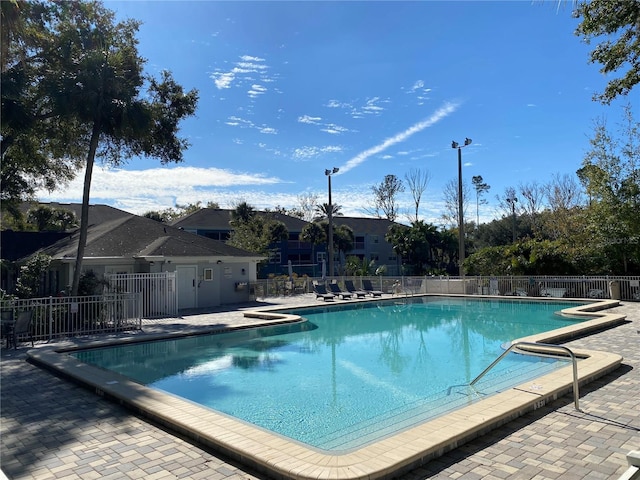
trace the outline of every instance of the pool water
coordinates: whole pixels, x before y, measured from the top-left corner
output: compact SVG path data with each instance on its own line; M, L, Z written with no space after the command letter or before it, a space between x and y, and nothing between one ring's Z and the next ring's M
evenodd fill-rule
M558 311L578 304L569 302L502 301L482 299L426 297L396 301L353 303L288 311L303 316L306 322L224 333L87 350L73 353L81 361L117 372L146 385L176 395L317 448L330 451L350 450L527 381L566 365L562 360L510 354L472 388L467 385L502 353L504 344L515 339L582 321L557 315Z

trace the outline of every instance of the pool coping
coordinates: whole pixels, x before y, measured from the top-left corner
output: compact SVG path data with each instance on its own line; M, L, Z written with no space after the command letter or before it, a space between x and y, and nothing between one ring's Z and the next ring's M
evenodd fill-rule
M77 349L117 343L123 340L107 340L71 347L47 347L30 350L27 354L30 361L80 383L99 395L107 397L196 442L277 478L316 479L359 479L389 478L438 457L472 439L559 398L572 390L572 372L569 366L520 385L471 405L402 431L350 452L332 454L315 449L218 412L198 406L187 400L148 388L119 375L83 363L64 353ZM515 340L542 343L558 343L623 323L626 317L605 310L618 305L618 301L604 300L562 310L563 314L590 317L586 322ZM619 354L574 348L574 354L581 359L578 370L579 384L583 385L616 369L623 360ZM264 319L266 323L214 330L218 332L299 321L299 316L277 313L291 308L274 307L267 310L244 312L245 317ZM181 334L152 335L129 341L146 341L159 338L173 338ZM560 299L539 299L539 301L556 301ZM453 297L458 295L427 295ZM561 299L585 301L585 299Z

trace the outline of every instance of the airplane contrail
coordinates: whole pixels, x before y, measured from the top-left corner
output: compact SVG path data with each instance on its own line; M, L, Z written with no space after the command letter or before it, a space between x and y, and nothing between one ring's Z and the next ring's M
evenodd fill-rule
M459 104L455 103L447 103L436 111L427 119L413 125L404 131L397 134L385 140L380 144L370 148L360 153L345 163L339 170L339 174L345 173L363 162L371 156L380 153L388 148L405 140L411 136L431 126L452 113L458 108Z

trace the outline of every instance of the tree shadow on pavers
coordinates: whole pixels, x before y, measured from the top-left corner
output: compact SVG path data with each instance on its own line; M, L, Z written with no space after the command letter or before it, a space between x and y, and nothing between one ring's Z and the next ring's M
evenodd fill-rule
M3 351L0 366L2 387L0 391L1 413L0 435L1 449L0 462L3 472L10 478L29 478L36 469L49 468L60 469L61 463L72 454L79 456L81 460L75 459L76 465L69 468L82 468L84 474L94 464L97 473L104 468L104 464L117 465L131 463L122 452L136 449L136 437L142 435L146 441L153 432L132 425L132 417L136 423L149 425L148 429L168 430L114 402L98 396L84 387L28 362L25 354L28 348L7 352ZM240 469L257 478L265 478L215 452L209 452L200 446L181 438L173 432L169 432L172 436L186 441L203 452L202 464L217 460ZM57 453L65 452L59 459ZM207 460L207 452L213 457Z
M45 456L50 456L76 442L83 435L82 428L93 423L107 422L116 430L125 416L111 408L106 401L29 363L25 359L26 349L9 355L5 353L2 356L1 375L2 387L1 391L2 419L1 434L2 452L1 460L3 471L11 478L23 478L29 476L29 469L36 469Z
M399 477L402 480L419 480L445 477L437 477L444 471L453 467L469 457L489 448L524 428L552 413L569 415L588 421L606 421L586 412L576 412L573 408L573 391L534 411L517 418L458 447ZM581 387L579 392L581 400L588 395L608 385L632 371L633 367L624 363L614 371ZM621 424L615 421L607 421L608 424L631 432L630 436L639 429L632 426ZM486 455L487 467L491 463L490 456ZM570 408L569 412L558 411L566 407Z
M197 308L183 309L179 311L180 317L187 317L195 315L209 314L231 312L237 311L258 309L259 308L285 306L280 302L275 299L271 301L267 299L261 301L257 300L246 302L228 304L212 307Z

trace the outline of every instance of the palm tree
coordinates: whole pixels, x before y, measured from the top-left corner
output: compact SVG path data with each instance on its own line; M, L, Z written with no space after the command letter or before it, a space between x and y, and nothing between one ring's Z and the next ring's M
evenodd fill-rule
M234 210L231 211L231 218L232 218L230 222L232 225L236 225L240 223L248 223L255 214L256 212L253 206L249 205L245 200L236 206Z
M316 206L317 219L323 220L328 218L330 208L328 203L324 203ZM337 216L344 216L341 212L341 206L337 204L332 204L331 209L332 217Z
M302 230L299 236L300 241L307 242L311 243L312 247L312 262L314 266L314 271L313 273L315 277L315 246L324 243L326 240L326 235L325 230L317 223L313 222L307 224Z
M340 263L342 264L342 257L341 253L345 254L353 249L355 240L355 236L353 230L348 226L343 224L336 227L334 231L334 241L338 251L338 255L340 259Z

